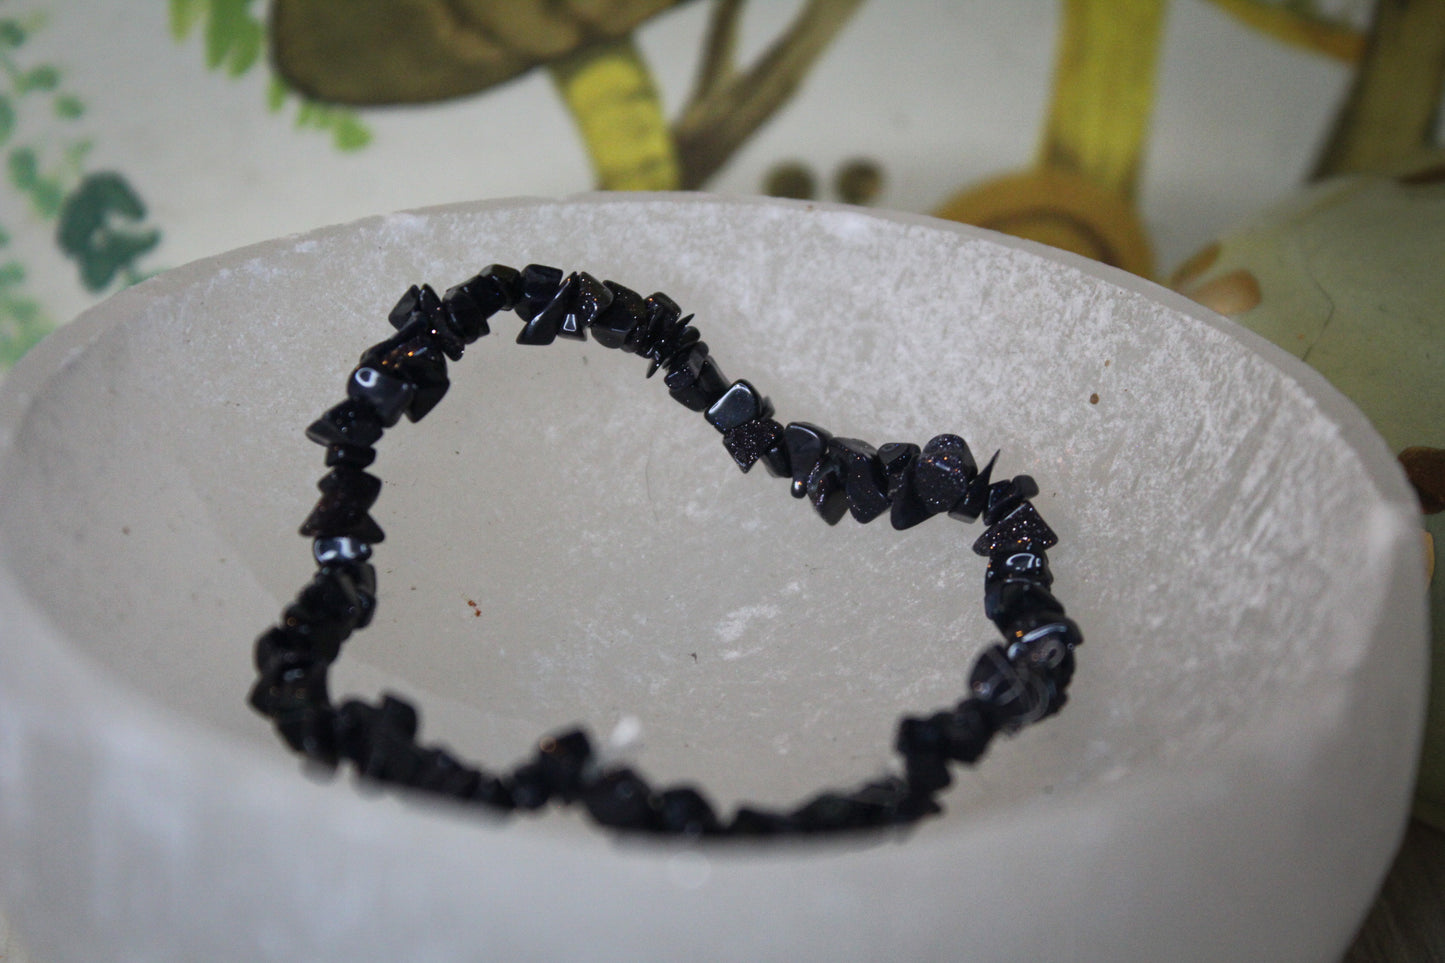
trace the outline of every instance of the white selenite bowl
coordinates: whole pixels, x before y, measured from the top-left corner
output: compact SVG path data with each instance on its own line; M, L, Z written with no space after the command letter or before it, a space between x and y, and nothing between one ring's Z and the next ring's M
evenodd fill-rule
M1392 457L1359 413L1310 369L1226 321L1144 281L1065 254L929 218L769 200L633 195L476 203L380 217L260 244L169 272L109 299L39 347L3 383L0 422L0 898L36 961L634 959L1326 960L1345 948L1387 866L1406 816L1419 736L1427 649L1418 508ZM943 815L905 833L757 847L618 840L571 812L503 819L310 775L247 706L252 642L310 575L309 543L295 536L324 468L302 429L337 400L358 352L391 332L384 316L408 284L454 285L491 261L552 263L672 296L691 313L729 378L746 377L771 396L779 415L878 443L959 432L984 456L1001 447L1000 475L1034 474L1038 507L1059 533L1055 590L1088 636L1064 712L995 745L976 769L959 769ZM983 562L969 548L980 529L943 518L900 534L883 522L827 526L764 470L740 474L703 418L676 405L636 357L573 342L523 349L509 314L456 365L449 397L419 425L402 424L381 444L377 622L349 642L333 673L333 696L399 691L421 707L424 737L498 770L517 763L540 735L577 721L603 736L625 715L641 721L644 741L632 760L657 784L699 780L725 809L741 799L779 805L880 775L898 718L956 702L976 652L997 639L982 611Z

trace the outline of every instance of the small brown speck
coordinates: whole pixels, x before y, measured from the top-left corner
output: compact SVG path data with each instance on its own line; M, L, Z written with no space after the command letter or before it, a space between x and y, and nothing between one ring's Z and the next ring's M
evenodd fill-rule
M1111 360L1107 358L1103 365L1108 368L1111 364Z
M1089 398L1089 403L1092 405L1096 405L1099 403L1100 397L1097 393L1092 393Z
M123 535L129 535L131 532L129 526L122 526L121 531Z
M697 654L697 652L690 653L692 660L697 664L698 658Z

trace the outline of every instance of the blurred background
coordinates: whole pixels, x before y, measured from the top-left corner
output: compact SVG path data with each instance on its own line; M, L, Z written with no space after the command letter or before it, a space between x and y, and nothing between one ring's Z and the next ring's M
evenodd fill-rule
M1441 36L1423 36L1419 21L1445 21L1442 3L1382 3L1401 22L1376 31L1373 0L1019 0L1007 4L897 0L746 3L650 0L351 0L171 0L167 3L5 1L0 7L0 186L0 366L11 364L38 336L119 287L167 267L265 238L379 212L481 197L607 189L686 189L815 197L949 216L1063 245L1160 281L1207 244L1323 174L1388 167L1439 141Z

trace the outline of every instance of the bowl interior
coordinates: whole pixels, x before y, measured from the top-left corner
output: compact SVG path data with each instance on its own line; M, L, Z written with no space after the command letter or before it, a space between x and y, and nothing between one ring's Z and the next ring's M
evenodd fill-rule
M781 421L804 420L877 444L961 433L982 461L999 448L998 478L1029 472L1042 488L1035 504L1059 533L1055 590L1088 636L1066 711L998 747L950 796L950 820L1207 747L1315 672L1358 660L1368 641L1386 567L1364 552L1378 485L1308 394L1271 364L1197 316L1024 248L848 211L779 206L596 201L572 205L526 204L389 216L174 271L104 305L92 337L32 397L3 466L0 526L16 576L76 646L146 696L234 739L272 747L269 728L245 707L251 642L309 576L309 546L293 532L314 501L322 451L301 436L307 422L338 400L358 352L389 333L385 313L409 283L457 284L488 261L553 263L673 296L695 320L729 378L747 377L773 398ZM517 347L510 314L452 370L451 394L425 421L392 430L373 471L387 483L374 514L389 536L375 553L381 592L375 624L351 640L334 673L334 693L400 691L423 708L424 736L499 767L524 755L537 735L576 720L605 735L625 715L643 723L640 765L660 778L703 780L720 798L785 803L815 788L872 778L887 762L897 716L947 706L962 695L973 653L996 638L982 611L983 562L969 547L981 528L940 518L901 534L881 522L828 527L762 470L739 474L705 421L670 400L639 359L589 344Z

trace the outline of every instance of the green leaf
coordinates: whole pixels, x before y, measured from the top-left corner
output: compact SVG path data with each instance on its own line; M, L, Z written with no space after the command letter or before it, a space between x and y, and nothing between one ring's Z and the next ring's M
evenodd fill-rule
M57 242L64 253L78 263L82 282L89 291L97 292L107 287L117 275L127 276L137 274L136 261L159 244L161 236L158 229L129 226L144 219L146 209L140 198L120 174L113 172L102 172L87 176L65 201L56 236Z
M14 109L8 97L0 96L0 145L6 141L14 129L16 117Z
M13 20L7 19L0 22L0 46L12 48L18 48L23 44L26 38L26 31L20 24Z
M43 65L33 69L22 75L17 81L17 87L22 93L34 90L46 91L55 89L60 81L60 72L52 65Z
M313 101L303 98L299 104L294 124L299 128L315 127L317 123L317 118L321 111L320 107Z
M250 0L211 0L206 40L208 68L215 69L226 63L231 74L239 74L255 62L260 48L259 37L253 35L261 32L261 26L249 13ZM247 54L254 43L255 52ZM244 65L238 70L235 66L239 63Z
M79 140L67 145L64 154L66 162L69 166L75 169L82 168L84 159L94 147L94 142L88 138Z
M267 108L272 113L280 112L289 94L289 90L279 78L273 75L268 86L267 95Z
M14 149L8 156L7 163L10 177L13 184L22 191L29 191L38 179L38 162L34 150L27 147Z
M204 11L204 0L169 0L169 20L171 32L174 40L180 42L187 37Z
M72 120L80 117L84 112L84 106L77 96L67 94L61 94L54 99L53 108L57 117L67 120ZM0 137L1 142L4 137Z
M0 287L7 287L24 281L26 274L24 267L17 261L12 260L0 266Z
M337 150L345 152L357 151L367 146L372 141L372 134L368 128L348 110L337 114L332 130L333 144Z
M53 219L59 213L64 201L64 189L58 180L51 178L40 178L29 191L32 203L38 213L47 220Z
M231 76L239 76L244 74L258 61L264 45L264 31L260 23L248 18L238 30L231 54L228 69Z

